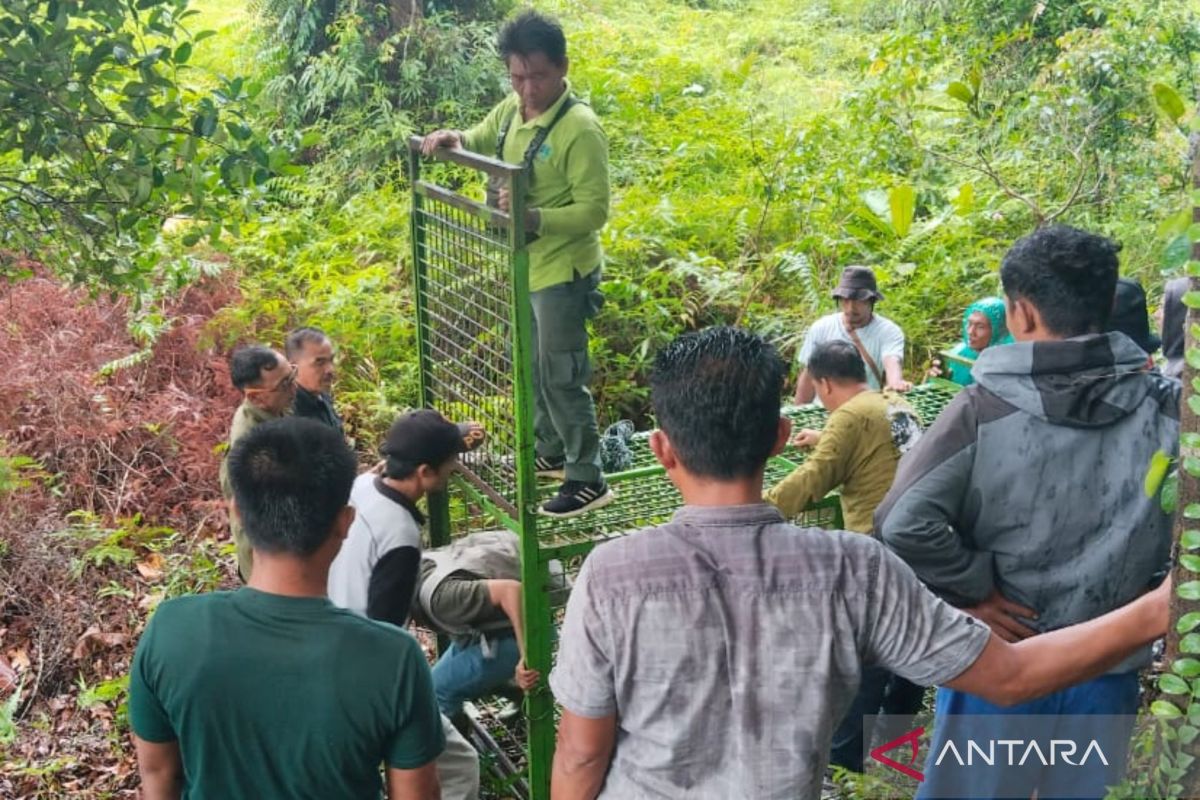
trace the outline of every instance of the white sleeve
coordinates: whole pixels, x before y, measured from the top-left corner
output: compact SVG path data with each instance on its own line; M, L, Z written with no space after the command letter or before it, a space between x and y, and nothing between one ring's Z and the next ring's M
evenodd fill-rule
M880 351L881 359L894 356L903 361L905 348L905 336L902 329L895 323L889 320L887 326L883 333Z
M801 367L805 366L810 358L815 347L825 341L826 335L823 326L825 319L824 317L815 322L809 329L805 335L802 345L797 356L797 364Z

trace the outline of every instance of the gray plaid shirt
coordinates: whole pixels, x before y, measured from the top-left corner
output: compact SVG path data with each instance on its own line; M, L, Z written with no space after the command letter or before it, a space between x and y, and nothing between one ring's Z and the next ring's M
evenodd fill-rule
M780 799L817 798L834 728L850 705L864 664L877 664L925 686L956 678L979 657L990 635L986 627L927 592L907 566L868 536L793 527L770 505L683 507L668 524L601 545L586 560L567 607L559 656L549 681L559 703L577 715L594 718L617 714L617 745L601 798Z

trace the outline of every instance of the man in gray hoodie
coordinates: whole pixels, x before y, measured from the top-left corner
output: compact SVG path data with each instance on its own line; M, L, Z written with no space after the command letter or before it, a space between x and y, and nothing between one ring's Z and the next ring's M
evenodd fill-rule
M1017 343L984 351L972 369L976 383L961 392L899 465L895 484L876 511L875 526L884 543L901 557L932 590L988 624L999 636L1012 641L1098 617L1146 591L1164 575L1169 556L1170 518L1143 488L1146 471L1156 450L1174 456L1178 449L1179 383L1145 370L1146 354L1123 333L1105 333L1118 274L1117 245L1102 237L1064 226L1049 226L1018 240L1004 258L1001 269L1009 326ZM1099 678L1005 711L1009 714L1136 714L1138 699L1137 670L1149 663L1148 647ZM1030 777L1029 787L978 785L990 772L954 776L952 789L940 769L928 769L919 796L1030 796L1104 796L1104 786L1119 782L1125 758L1110 758L1111 768L1088 772L1095 782L1081 793L1077 783L1064 795L1051 769ZM977 697L945 688L938 690L936 715L993 715L1000 709ZM1005 719L992 716L985 726L988 739L1004 739ZM964 735L943 723L937 736Z

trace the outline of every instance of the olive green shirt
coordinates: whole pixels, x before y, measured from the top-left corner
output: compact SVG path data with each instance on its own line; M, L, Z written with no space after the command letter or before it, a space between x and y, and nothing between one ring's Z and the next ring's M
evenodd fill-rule
M868 533L872 530L874 511L892 485L900 455L919 438L919 417L900 396L890 392L863 391L831 413L816 445L803 464L766 493L765 499L776 506L785 517L792 518L839 486L845 530Z
M228 443L230 449L243 436L259 424L280 417L253 404L244 399L233 416ZM231 513L230 520L231 531L236 548L239 573L244 581L248 581L251 573L252 550L239 521ZM228 449L220 462L219 479L223 497L227 501L233 497L233 491L229 478L227 465Z
M540 211L539 238L528 245L530 290L536 291L573 280L578 275L588 275L600 265L603 259L598 234L608 218L610 198L608 167L608 142L595 114L587 104L577 102L553 127L533 161L531 183L526 204ZM519 97L514 93L494 107L480 123L463 133L463 148L491 157L495 156L499 133L504 121L511 119L504 146L503 161L520 164L537 129L548 126L570 93L569 83L561 97L545 112L527 122L521 119Z

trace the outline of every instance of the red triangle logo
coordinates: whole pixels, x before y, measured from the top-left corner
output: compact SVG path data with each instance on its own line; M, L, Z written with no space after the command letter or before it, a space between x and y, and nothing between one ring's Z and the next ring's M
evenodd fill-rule
M871 758L920 782L924 781L923 773L914 768L919 752L919 738L924 732L924 727L919 727L898 738L884 744L870 751ZM911 745L911 752L906 764L899 762L883 754L905 744Z

